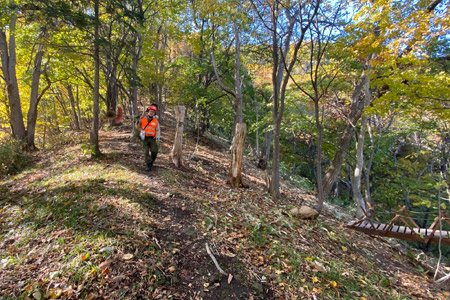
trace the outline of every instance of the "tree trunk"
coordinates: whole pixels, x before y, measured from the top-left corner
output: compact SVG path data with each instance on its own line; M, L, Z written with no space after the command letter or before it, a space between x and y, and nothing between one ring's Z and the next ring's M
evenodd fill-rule
M364 146L365 134L367 125L368 117L363 115L361 122L361 126L356 146L356 163L353 175L353 182L352 186L353 198L355 201L357 206L356 209L356 217L360 218L364 216L364 212L366 209L365 201L361 192L361 181L364 164Z
M272 198L276 200L280 198L280 145L279 141L281 121L277 121L277 119L281 118L281 113L278 117L274 118L274 123L273 146L272 169L270 184L270 194Z
M243 183L242 174L243 156L245 144L246 131L247 129L245 123L237 123L236 126L235 133L232 144L231 149L231 163L229 175L229 182L232 187L247 187L247 185Z
M19 88L16 73L16 45L15 40L16 18L15 14L12 14L9 30L9 42L4 31L0 29L0 47L2 67L3 77L6 83L7 87L10 112L10 122L12 129L13 136L20 141L25 141L26 136L25 125L23 119L23 114L20 99Z
M77 84L76 89L76 105L78 113L78 122L80 126L80 130L83 127L82 122L82 118L80 109L79 92L79 88Z
M322 122L320 119L320 114L319 101L320 97L318 97L316 89L316 94L314 103L315 107L315 117L316 127L318 132L317 143L317 156L316 163L317 183L318 199L318 203L317 212L321 213L325 199L323 190L322 173L322 155L323 133L323 129Z
M94 49L94 63L95 67L94 82L93 96L94 100L93 111L93 121L90 136L90 142L93 147L93 151L92 155L95 157L100 155L99 142L99 71L100 67L99 48L98 42L99 36L99 0L95 0L95 26Z
M177 106L175 109L177 124L174 144L170 155L171 158L176 167L184 166L183 165L183 156L182 158L183 141L184 121L186 108L184 107L186 106Z
M346 126L341 136L338 146L338 148L331 165L325 175L323 180L324 198L327 198L335 181L336 181L340 171L342 165L349 148L353 132L354 126L358 121L362 115L364 110L364 100L360 99L361 93L365 83L367 77L364 73L361 78L361 82L355 87L355 90L352 96L352 102L350 110L350 114L348 118Z
M47 124L47 114L45 114L44 125L43 137L42 148L45 149L46 138Z
M32 82L30 96L30 106L28 111L27 120L27 147L30 151L36 149L35 142L35 132L37 116L37 111L39 102L41 97L38 95L41 72L42 59L44 54L43 45L39 44L37 48L36 56L35 56L33 72L32 77ZM48 86L46 89L50 88Z
M240 55L240 32L235 19L233 23L233 28L235 40L235 47L236 51L235 56L235 66L234 75L235 83L236 105L236 115L235 124L243 123L243 109L242 92L241 88L240 67L241 62Z
M71 84L67 84L66 88L68 92L68 95L70 100L72 112L72 116L74 124L74 129L76 130L80 130L80 126L79 121L76 110L75 99L73 94L73 90Z
M106 94L106 106L107 112L111 115L109 119L110 125L111 127L114 126L115 119L115 115L117 104L118 93L117 74L117 63L113 62L113 58L108 53L107 58L107 68L105 76L106 76L107 87Z
M372 131L371 121L370 117L367 124L367 127L370 140L371 145L371 149L368 160L367 165L365 169L365 203L367 203L372 204L371 195L371 191L370 174L372 166L374 156L375 152L375 143Z
M364 211L366 211L366 205L363 197L361 191L361 182L362 174L364 166L364 147L365 135L368 121L369 117L364 115L361 120L361 126L360 131L358 136L356 152L356 164L354 172L352 189L353 193L353 197L356 203L357 207L357 218L362 218L364 215ZM364 85L364 105L362 109L363 110L370 104L371 100L370 80L367 75ZM368 68L370 71L370 66L368 62ZM368 61L371 57L370 55Z
M266 129L264 136L263 146L262 147L260 155L258 164L258 168L263 169L261 170L266 170L268 162L270 157L270 153L271 143L273 131L271 130Z
M133 84L131 94L131 103L132 105L131 114L132 130L130 139L132 139L138 135L138 130L135 125L139 118L138 99L138 87L137 82L138 84L137 78L133 79ZM142 47L142 43L140 34L138 34L133 48L132 63L133 73L136 77L138 64L140 57Z
M58 115L56 109L56 104L55 97L53 97L51 98L52 102L52 116L51 120L54 122L50 122L55 126L53 126L55 134L60 134L61 132L59 125L58 119Z

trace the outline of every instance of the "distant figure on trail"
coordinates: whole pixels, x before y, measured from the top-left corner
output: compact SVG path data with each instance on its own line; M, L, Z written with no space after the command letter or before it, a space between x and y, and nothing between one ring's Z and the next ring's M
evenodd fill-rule
M146 171L151 171L154 162L157 156L158 152L158 146L160 139L160 125L158 120L158 116L156 116L157 110L157 104L153 104L146 109L144 115L136 125L137 129L141 130L140 138L142 139L145 161L147 167Z

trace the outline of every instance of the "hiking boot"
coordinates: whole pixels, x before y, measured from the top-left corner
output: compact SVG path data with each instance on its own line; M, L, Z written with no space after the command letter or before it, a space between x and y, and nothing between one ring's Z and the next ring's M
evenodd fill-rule
M153 162L149 163L147 166L146 171L151 171L153 164Z

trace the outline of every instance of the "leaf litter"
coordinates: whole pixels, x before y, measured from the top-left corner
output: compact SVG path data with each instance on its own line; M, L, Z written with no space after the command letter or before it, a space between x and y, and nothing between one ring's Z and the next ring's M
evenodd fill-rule
M302 191L284 181L282 187L282 199L276 202L270 199L263 184L264 175L249 157L245 159L244 180L250 185L248 189L231 189L226 185L228 157L225 149L209 140L202 139L197 151L183 168L175 169L169 160L170 144L163 142L171 140L174 134L173 126L164 125L162 131L164 136L159 157L151 174L144 173L140 146L128 142L128 129L120 127L101 134L101 149L106 155L96 162L82 156L80 144L41 153L35 168L0 182L0 224L0 296L9 298L38 299L324 299L396 299L400 298L449 299L449 287L440 288L433 285L429 272L424 272L423 259L413 259L405 254L405 246L385 239L375 238L350 231L343 226L345 221L336 218L332 207L316 220L299 220L288 212L300 202L313 205L315 193ZM194 151L194 137L188 135L185 147L186 156ZM221 274L213 261L212 255L227 276ZM206 242L211 252L211 257L205 248Z

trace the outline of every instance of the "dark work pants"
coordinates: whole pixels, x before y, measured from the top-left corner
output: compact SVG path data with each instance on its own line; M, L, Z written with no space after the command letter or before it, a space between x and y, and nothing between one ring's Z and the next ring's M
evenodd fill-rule
M158 145L155 138L151 137L152 136L147 136L143 142L143 147L146 165L152 165L156 158L158 153Z

